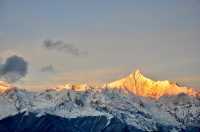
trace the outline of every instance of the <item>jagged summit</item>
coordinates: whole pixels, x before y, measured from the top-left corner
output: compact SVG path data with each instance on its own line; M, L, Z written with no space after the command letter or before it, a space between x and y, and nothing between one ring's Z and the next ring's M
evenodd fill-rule
M114 88L123 89L128 91L139 96L142 96L149 97L157 99L161 97L162 96L167 96L176 95L182 93L189 94L187 95L194 96L199 96L199 91L196 91L191 88L183 87L181 87L175 84L171 83L167 80L163 81L155 81L148 78L143 75L140 71L141 70L136 70L136 71L132 73L128 76L119 80L112 82L106 85L109 88Z
M136 71L131 74L135 74L134 75L135 78L142 77L143 77L143 76L140 70L138 68Z

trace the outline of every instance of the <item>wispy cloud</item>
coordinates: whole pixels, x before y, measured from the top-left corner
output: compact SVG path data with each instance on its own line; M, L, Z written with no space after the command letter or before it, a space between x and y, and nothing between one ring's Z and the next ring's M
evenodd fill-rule
M54 73L55 72L55 68L51 65L48 65L43 67L39 70L42 72Z
M74 45L69 43L66 43L60 40L56 41L50 40L46 40L43 42L43 46L47 49L50 50L54 50L60 52L62 52L73 55L74 56L84 56L88 54L88 53L87 51L83 51Z

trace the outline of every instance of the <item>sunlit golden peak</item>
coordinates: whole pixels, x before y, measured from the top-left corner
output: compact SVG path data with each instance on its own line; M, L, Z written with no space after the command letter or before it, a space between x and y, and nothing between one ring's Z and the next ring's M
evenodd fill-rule
M136 77L139 76L143 76L140 70L138 68L134 73L135 78Z
M64 85L60 85L55 88L56 91L68 90L79 91L86 91L92 88L94 90L101 90L106 88L107 89L118 89L140 96L148 97L156 99L158 99L162 96L172 96L177 95L183 93L192 96L200 96L200 92L191 88L183 87L179 86L174 83L170 83L168 80L162 81L155 81L148 78L143 75L140 71L141 70L136 70L136 71L132 73L128 76L116 81L106 84L102 86L97 86L92 87L86 84L72 84L68 83Z
M68 84L60 85L56 86L55 90L58 91L67 90L82 91L86 91L90 89L90 86L87 84L76 84L66 83Z
M5 92L10 90L15 87L12 87L9 83L2 81L0 81L0 94L5 93Z
M137 76L143 76L139 69L137 69L137 70L132 72L129 76L129 77L134 78Z
M109 88L115 89L113 88L123 89L139 96L149 97L157 99L161 97L162 96L169 96L176 95L182 93L189 94L187 95L194 96L198 96L200 95L200 91L196 91L191 88L184 87L180 87L175 84L170 83L168 80L162 81L155 81L148 78L143 75L140 71L141 70L136 70L135 72L129 75L129 76L105 85Z

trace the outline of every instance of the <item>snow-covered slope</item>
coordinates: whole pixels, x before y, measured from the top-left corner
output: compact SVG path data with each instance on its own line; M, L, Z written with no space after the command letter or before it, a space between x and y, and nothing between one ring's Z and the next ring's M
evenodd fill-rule
M71 90L55 91L47 91L39 93L33 93L21 90L14 90L4 94L0 96L0 118L2 119L15 114L23 112L30 113L37 113L37 116L40 117L46 114L46 113L66 118L73 118L89 116L105 116L109 119L115 117L119 119L127 124L139 129L146 131L156 131L161 127L165 127L178 130L185 129L188 127L199 127L200 121L200 101L198 98L190 96L183 94L177 96L171 97L163 97L159 100L154 100L142 97L137 96L115 89L105 89L101 91L92 90L79 92Z
M152 80L147 79L142 83L138 83L141 78L141 73L137 71L133 76L140 76L136 83L131 81L136 77L125 78L119 81L105 85L104 87L94 88L87 85L65 85L65 87L59 87L55 89L48 90L41 92L31 92L14 88L0 94L0 119L5 119L10 116L25 112L25 116L35 112L38 118L47 115L52 115L70 119L84 117L98 117L105 116L109 122L110 119L117 118L122 122L139 130L146 131L181 131L200 130L200 97L191 95L186 92L182 92L168 96L159 91L159 98L149 98L150 96L140 96L140 89L147 89L152 92L152 90L159 90L160 84L164 85L172 85L168 82L151 82ZM135 94L131 92L128 86L137 89ZM149 93L143 90L144 94L148 94ZM186 87L179 87L184 89Z

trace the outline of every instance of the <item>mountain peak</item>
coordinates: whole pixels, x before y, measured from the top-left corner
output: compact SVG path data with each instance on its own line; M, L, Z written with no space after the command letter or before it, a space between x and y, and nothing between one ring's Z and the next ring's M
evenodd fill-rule
M138 68L134 73L134 75L135 77L140 76L143 74L141 72Z
M138 68L137 70L132 72L129 76L129 77L133 78L137 78L143 76L140 70Z
M177 95L181 93L184 93L192 96L196 96L199 95L200 92L198 91L193 90L192 88L182 87L179 86L175 84L170 83L168 80L162 81L155 81L148 78L143 75L140 71L141 70L137 70L131 74L127 77L121 79L110 83L106 85L109 88L114 88L123 89L139 96L142 96L149 97L157 99L161 97L162 96L166 96Z
M4 93L12 89L14 88L9 84L7 83L8 82L0 81L0 94Z
M78 92L85 91L86 91L92 88L93 88L96 90L100 90L105 88L112 89L120 89L126 91L124 92L129 92L136 95L141 96L148 97L156 99L158 99L162 96L170 96L177 95L183 93L192 96L200 96L200 92L191 88L183 87L179 86L174 83L170 83L168 80L160 81L155 81L151 79L144 76L139 69L134 72L130 74L130 75L119 80L106 84L101 87L92 87L86 84L70 84L70 83L62 85L56 86L56 88L53 88L57 91L67 90L80 91Z
M59 85L54 89L57 91L68 90L81 91L85 91L91 88L90 87L89 85L84 83L85 84L74 84L68 83L63 85Z

